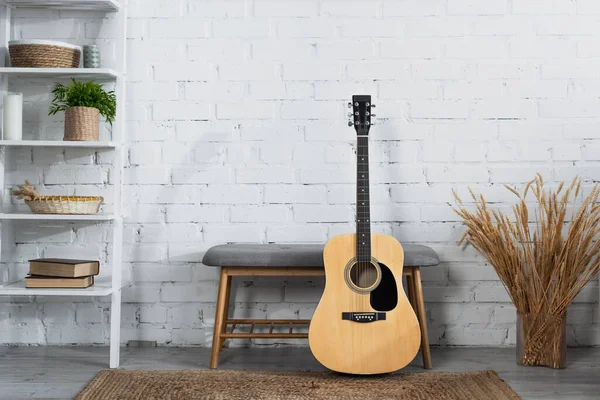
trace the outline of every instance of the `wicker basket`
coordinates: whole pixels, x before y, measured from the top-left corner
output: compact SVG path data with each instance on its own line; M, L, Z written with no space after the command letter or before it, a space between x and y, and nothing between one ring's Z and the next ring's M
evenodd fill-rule
M71 196L43 196L35 198L34 200L25 200L25 202L33 213L38 214L97 214L103 201L103 197Z
M70 107L65 114L64 139L66 141L98 141L99 137L99 111L97 108L85 107Z
M82 51L81 47L61 42L42 40L17 40L9 42L9 52L12 67L29 68L80 68Z

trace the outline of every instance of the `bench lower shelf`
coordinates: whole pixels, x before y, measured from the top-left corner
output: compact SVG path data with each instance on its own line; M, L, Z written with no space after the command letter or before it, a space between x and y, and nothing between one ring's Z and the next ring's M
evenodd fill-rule
M228 319L226 322L226 331L220 335L222 339L242 339L265 338L281 338L304 339L308 338L308 332L293 332L294 327L304 326L308 327L310 320L294 320L276 319L272 320L248 319ZM255 332L255 327L258 325L265 325L269 326L269 332ZM250 326L249 332L235 333L234 330L240 326ZM288 332L273 331L280 327L287 327Z

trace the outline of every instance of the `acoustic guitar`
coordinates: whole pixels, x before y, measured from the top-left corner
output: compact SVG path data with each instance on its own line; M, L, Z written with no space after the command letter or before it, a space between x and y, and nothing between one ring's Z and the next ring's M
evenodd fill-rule
M381 234L371 234L370 223L368 134L370 130L372 113L371 95L354 95L350 105L353 119L349 124L355 127L357 138L356 233L340 235L330 239L324 250L324 260L326 281L324 292L312 319L309 329L309 344L314 357L326 367L337 372L353 374L375 374L392 372L401 369L413 360L417 353L421 342L419 323L403 289L402 282L403 260L404 256L402 246L394 237Z

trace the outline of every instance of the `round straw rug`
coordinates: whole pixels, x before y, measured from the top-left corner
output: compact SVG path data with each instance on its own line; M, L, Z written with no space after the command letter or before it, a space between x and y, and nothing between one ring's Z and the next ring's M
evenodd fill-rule
M386 399L479 400L483 399L490 400L521 399L494 371L457 373L435 372L411 373L398 373L375 376L355 376L343 375L331 372L287 372L208 370L178 371L137 371L109 370L99 373L87 387L78 395L77 400L109 400L113 399L126 400L181 400L185 399L238 400L264 399L273 400L309 400L334 399L345 400Z

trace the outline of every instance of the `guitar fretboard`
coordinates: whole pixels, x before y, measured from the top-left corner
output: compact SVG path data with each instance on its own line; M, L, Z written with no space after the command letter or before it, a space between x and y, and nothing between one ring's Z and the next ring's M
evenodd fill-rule
M370 207L369 184L369 163L368 136L358 136L357 147L357 194L356 211L357 241L356 245L357 255L357 261L361 261L369 262L371 259L371 243L370 220Z

